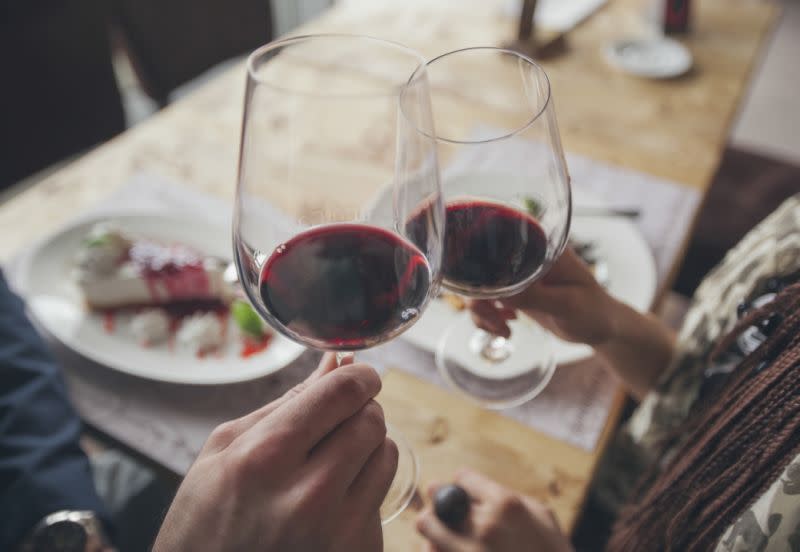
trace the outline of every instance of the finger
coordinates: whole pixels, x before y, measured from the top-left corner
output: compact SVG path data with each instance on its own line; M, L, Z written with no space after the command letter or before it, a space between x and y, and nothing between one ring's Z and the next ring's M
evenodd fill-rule
M506 307L502 304L500 300L472 299L467 301L467 307L476 312L484 313L488 316L494 316L506 320L516 319L516 311L514 308Z
M384 442L387 431L382 407L371 399L361 410L346 420L326 437L311 451L309 467L312 471L319 470L327 472L342 495L351 485L371 456Z
M546 525L547 525L548 521L551 526L560 530L560 523L552 510L540 501L528 496L521 496L522 500L527 506L530 512L534 514L534 518L538 521Z
M465 490L473 501L491 501L500 500L508 495L509 491L499 484L482 474L478 472L468 469L463 469L458 471L455 478L455 482Z
M311 375L310 378L317 379L323 375L331 372L337 368L338 364L336 354L331 352L325 352L321 358L317 368ZM343 360L351 359L353 357L345 357Z
M496 311L496 315L507 321L510 320L515 320L517 317L517 310L513 308L502 305L503 304L497 301L495 307Z
M469 552L475 549L468 539L454 532L442 523L435 515L432 509L428 508L417 518L416 527L418 532L424 537L441 552Z
M399 452L396 444L390 439L386 438L382 444L375 450L349 489L349 495L360 508L364 508L368 511L373 510L379 510L390 488L398 467Z
M308 379L316 380L340 367L347 365L352 365L354 362L354 354L346 355L342 357L341 362L337 357L336 353L326 352L322 357L316 370L311 375Z
M312 382L295 397L283 404L267 416L256 422L242 437L253 440L252 446L262 441L270 434L286 434L287 455L293 453L306 457L317 444L340 424L355 414L369 401L377 395L381 388L381 381L376 371L368 365L354 364L339 368Z
M502 320L503 316L499 313L498 304L495 300L474 299L468 302L468 307L473 313L478 314L487 318Z
M290 389L280 397L266 404L254 411L237 419L232 420L220 426L216 436L212 434L211 440L213 440L212 447L218 450L225 448L239 436L249 429L257 422L265 417L293 398L299 395L313 382L336 369L339 365L335 353L325 353L317 367L307 378ZM343 358L341 366L353 364L353 355Z
M474 313L470 313L470 318L472 318L472 323L480 329L493 335L500 335L506 338L506 334L511 335L511 329L503 322L494 321Z
M508 339L511 335L511 328L504 322L499 322L487 319L473 313L471 315L473 323L479 328L490 334Z
M477 300L470 303L470 312L473 322L480 328L492 334L508 338L511 333L503 313L492 302L483 300Z
M558 260L542 278L515 296L504 298L500 301L505 306L523 310L538 309L553 313L558 312L575 292L579 288L596 285L596 281L593 274L586 263L571 248L567 248Z
M492 320L498 322L505 322L517 318L517 312L515 308L504 306L499 300L471 300L469 306L471 312Z
M426 493L429 499L433 500L437 491L444 484L439 482L433 482L428 485L426 489Z

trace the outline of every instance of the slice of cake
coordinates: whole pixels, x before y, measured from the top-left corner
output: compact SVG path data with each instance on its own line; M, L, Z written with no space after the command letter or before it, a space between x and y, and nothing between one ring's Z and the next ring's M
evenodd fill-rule
M229 303L233 296L233 289L222 279L226 264L222 260L206 256L185 245L160 243L155 241L128 236L109 224L98 224L92 229L79 250L76 261L76 281L89 307L94 310L109 310L129 307L160 306L198 302L210 302Z

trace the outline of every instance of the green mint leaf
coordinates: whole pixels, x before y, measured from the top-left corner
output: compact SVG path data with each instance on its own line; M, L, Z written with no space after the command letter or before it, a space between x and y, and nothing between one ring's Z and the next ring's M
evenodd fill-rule
M96 247L108 244L111 238L107 235L103 235L95 237L87 238L84 240L84 244L88 247Z
M263 323L259 316L248 303L241 301L235 301L231 307L231 313L234 320L242 332L256 338L261 338L264 334Z
M541 215L542 211L542 207L538 201L531 197L526 197L523 199L526 209L530 215L537 218Z

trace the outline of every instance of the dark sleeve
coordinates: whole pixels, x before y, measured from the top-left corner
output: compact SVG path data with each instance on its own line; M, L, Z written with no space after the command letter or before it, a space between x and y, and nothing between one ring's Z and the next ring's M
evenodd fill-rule
M22 301L10 291L0 271L0 551L13 550L29 530L45 515L63 509L95 511L107 524L108 518L104 507L95 490L88 459L79 446L81 423L77 414L69 402L64 382L57 365L48 353L45 345L26 316Z

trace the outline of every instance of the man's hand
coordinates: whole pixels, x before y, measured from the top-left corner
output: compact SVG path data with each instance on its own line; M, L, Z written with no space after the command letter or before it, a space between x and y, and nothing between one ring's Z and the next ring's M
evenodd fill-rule
M153 548L154 552L195 551L324 552L381 551L383 547L379 508L396 472L398 453L395 443L387 439L382 408L373 399L382 387L377 372L365 365L348 365L337 368L333 355L326 355L317 371L304 382L275 401L244 417L223 424L214 430L177 493Z
M428 541L428 552L518 552L525 550L540 552L573 552L573 546L563 534L553 514L544 506L534 499L514 493L479 473L463 470L456 476L456 483L467 491L471 498L470 514L460 531L456 532L444 525L429 507L417 519L417 529ZM434 496L436 485L429 489L429 495Z

